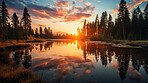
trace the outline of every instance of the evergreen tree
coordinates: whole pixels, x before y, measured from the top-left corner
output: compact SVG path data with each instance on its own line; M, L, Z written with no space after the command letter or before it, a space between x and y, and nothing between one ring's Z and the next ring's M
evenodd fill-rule
M83 37L85 37L86 31L86 18L84 21L83 27L81 31L82 38Z
M110 36L112 36L112 32L114 27L114 22L112 20L112 16L109 14L108 27L106 35L107 34Z
M26 39L27 37L29 32L29 28L31 28L31 18L26 7L25 6L23 16L21 21L22 23L22 24L24 31L24 35Z
M4 40L7 39L8 35L7 32L8 18L9 18L8 13L7 7L4 1L2 1L2 4L0 8L0 15L1 23L0 23L3 30L2 29L3 33L3 38Z
M48 34L48 31L46 27L44 29L44 38L47 38Z
M119 36L120 35L124 38L122 39L126 39L129 33L130 27L130 20L129 16L130 14L128 10L126 1L125 0L121 0L120 4L119 5L119 10L117 11L119 11L118 15L119 29L120 27L119 32L120 32Z
M108 26L108 30L109 28L113 28L114 24L112 20L112 16L109 14Z
M14 38L13 35L13 30L9 22L8 25L8 29L7 27L8 33L8 39L13 39Z
M29 36L32 35L32 27L29 27L29 31L28 34Z
M139 23L138 27L140 28L140 40L145 38L143 38L144 36L143 32L145 32L144 29L144 20L143 13L141 11L139 18L139 22L138 25Z
M107 28L108 22L108 18L107 20L108 16L108 15L106 11L105 10L104 19L104 28Z
M103 28L104 16L104 12L103 12L101 17L100 26L102 28Z
M101 28L107 28L108 21L107 16L108 16L106 11L102 13L100 25Z
M144 20L145 18L144 26L144 30L143 35L144 33L143 37L144 35L144 39L148 39L148 3L144 10Z
M19 21L17 16L16 13L14 13L12 19L13 26L15 35L15 39L19 40L21 38L19 38L21 34L20 32L19 25Z
M37 37L39 37L38 31L38 28L36 28L35 33L35 37L39 38Z
M141 29L140 31L141 27L140 25L139 27L140 20L139 22L139 17L141 13L141 11L139 7L139 6L133 11L132 18L132 27L130 31L132 35L133 34L134 35L134 39L140 39L140 33Z
M40 36L42 39L43 35L43 30L41 26L40 27Z
M97 33L99 33L99 18L97 13L95 21L95 25Z

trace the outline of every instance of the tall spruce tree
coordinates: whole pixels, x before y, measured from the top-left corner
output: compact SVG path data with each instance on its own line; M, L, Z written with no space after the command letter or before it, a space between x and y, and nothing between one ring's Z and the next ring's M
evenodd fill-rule
M118 19L119 27L120 28L119 31L121 34L118 35L120 35L124 38L121 39L126 39L129 33L130 27L130 20L129 16L130 14L128 10L126 1L125 0L121 0L121 1L119 5L119 10L117 11L119 11L118 15Z
M0 22L2 30L3 34L2 34L4 42L6 40L8 36L7 32L8 18L9 18L8 13L7 7L4 1L2 1L2 4L0 8L0 16L1 24Z
M95 23L97 34L99 33L99 20L98 13L96 16Z
M143 32L145 31L144 28L144 20L143 13L141 12L139 17L139 21L138 25L139 23L138 27L140 28L140 40L145 39L143 38L144 36Z
M15 36L14 34L15 37L13 37L17 40L21 39L22 38L22 34L21 29L19 26L19 21L17 16L16 13L14 13L12 19L12 20L14 31Z
M43 35L43 30L41 26L40 27L40 36L42 39Z
M144 20L145 18L144 26L144 30L143 35L144 33L143 37L144 35L144 39L148 39L148 4L147 4L144 10Z
M114 24L112 20L112 16L109 14L108 27L109 28L113 28Z
M29 31L30 27L31 29L31 18L26 7L25 6L23 16L21 20L24 31L25 40L26 38L27 40L27 38Z
M140 33L142 32L140 32L142 28L142 26L140 24L139 18L141 13L142 13L139 7L139 6L133 11L132 18L132 26L130 31L131 33L134 37L134 39L138 40L139 38L140 40Z
M107 33L108 35L112 36L112 32L114 28L114 22L112 20L112 16L109 14L108 26Z
M38 28L36 28L35 33L35 37L39 38L37 37L39 37L38 31Z
M85 37L86 31L86 18L84 21L83 27L81 31L82 38L83 37Z

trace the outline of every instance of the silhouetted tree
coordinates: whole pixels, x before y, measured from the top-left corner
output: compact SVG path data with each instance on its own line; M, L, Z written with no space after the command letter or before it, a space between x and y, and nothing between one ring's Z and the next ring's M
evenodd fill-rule
M129 33L130 27L130 20L129 16L130 14L128 10L126 1L125 0L121 0L120 4L119 5L119 9L118 18L119 28L119 32L122 33L118 35L120 35L124 38L122 39L126 39Z
M42 39L43 35L43 30L41 26L40 27L40 36Z
M26 7L25 6L23 16L21 21L22 23L22 27L23 25L25 40L27 37L29 32L29 28L31 28L31 20L30 16Z
M142 13L139 7L139 6L133 11L132 18L132 27L130 31L132 35L133 33L134 39L140 39L140 32L142 27L140 26L139 25L140 22L139 19L140 14Z
M22 35L21 30L19 26L19 21L17 16L16 13L14 13L12 19L12 20L14 31L15 36L14 34L15 38L16 39L18 40L21 39Z
M143 34L145 35L143 35L145 39L148 39L148 4L147 4L144 10L144 16L145 20L144 25L144 29Z
M3 40L6 40L8 36L7 32L8 18L9 18L8 13L7 7L4 1L2 1L2 4L0 8L0 16L1 24L0 22L3 33Z
M38 28L36 28L35 33L35 37L39 38L37 37L39 37L38 31Z

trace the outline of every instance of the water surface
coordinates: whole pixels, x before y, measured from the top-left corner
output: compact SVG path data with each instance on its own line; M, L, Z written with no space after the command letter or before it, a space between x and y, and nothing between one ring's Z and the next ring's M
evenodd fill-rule
M55 41L50 41L42 43L33 43L34 47L34 48L21 51L18 51L10 53L10 57L15 63L33 71L35 74L39 76L48 83L50 82L53 83L115 83L113 82L122 83L148 83L148 55L147 48L143 49L132 49L118 48L114 48L110 46L101 45L96 43L87 42L87 41L66 40L53 40Z

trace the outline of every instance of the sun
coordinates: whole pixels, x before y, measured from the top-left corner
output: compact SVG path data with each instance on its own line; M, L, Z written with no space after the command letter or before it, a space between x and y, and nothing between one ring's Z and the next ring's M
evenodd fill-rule
M77 31L74 31L72 34L77 36L78 35Z

